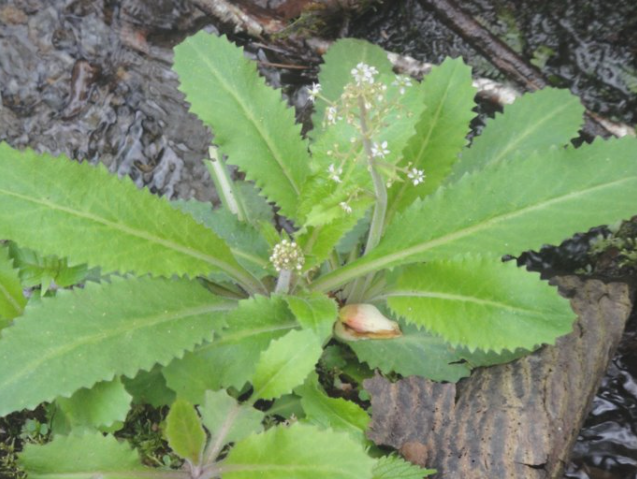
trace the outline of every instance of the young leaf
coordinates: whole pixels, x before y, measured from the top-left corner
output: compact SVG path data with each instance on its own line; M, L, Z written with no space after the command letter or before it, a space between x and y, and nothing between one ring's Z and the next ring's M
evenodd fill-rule
M0 328L5 326L14 318L22 314L26 303L26 299L23 294L20 280L18 276L18 272L13 266L13 261L10 259L7 248L0 245Z
M212 210L212 204L193 200L188 201L171 201L172 205L189 214L201 224L209 228L229 245L232 253L240 264L258 278L262 278L268 274L267 269L269 265L269 246L265 240L253 226L239 221L235 215L224 209Z
M9 242L8 246L10 255L14 261L14 265L19 271L20 280L24 287L41 286L44 293L53 281L57 286L62 288L72 286L80 283L86 279L89 272L87 265L83 264L74 266L69 266L66 258L59 258L53 255L44 257L36 252L27 248L20 248L13 242Z
M259 432L263 429L262 422L265 417L264 413L252 407L239 404L233 397L229 396L225 390L214 392L210 391L206 392L204 405L199 407L204 425L211 435L212 451L220 452L225 444L240 441L251 434ZM208 459L217 459L211 457Z
M517 348L533 349L535 345L554 342L555 338L571 331L575 317L568 302L557 294L554 288L539 279L539 275L530 273L520 268L513 262L503 263L494 258L465 257L447 261L433 261L403 269L395 284L389 287L384 295L390 308L409 322L441 336L453 345L464 345L471 351L477 348L499 352L503 349L513 350Z
M253 381L254 390L253 399L273 399L290 392L295 387L301 384L314 367L322 353L321 342L311 329L301 331L291 331L281 338L271 342L269 348L262 353L257 365Z
M422 478L436 473L438 471L431 469L424 469L414 464L408 462L398 456L392 455L379 458L373 470L373 479L422 479Z
M392 66L387 57L387 53L381 48L366 41L355 39L341 39L332 45L323 57L324 63L321 67L318 79L321 86L321 96L331 102L335 102L341 95L346 84L352 81L351 71L357 64L361 62L376 68L380 74L392 75ZM323 120L325 109L327 105L326 101L319 97L315 103L315 112L312 118L314 129L310 134L314 137L318 136L323 130Z
M257 73L255 64L244 58L242 49L232 44L226 38L199 32L175 48L175 69L180 75L181 87L192 106L192 111L213 129L216 143L222 152L228 155L228 162L237 166L247 173L247 179L255 181L269 200L275 202L287 217L294 218L299 194L308 171L308 154L306 145L300 134L300 125L295 124L294 111L282 101L280 93L267 86Z
M221 375L215 364L202 355L197 352L187 352L183 357L176 359L163 369L162 373L168 388L176 393L178 397L188 401L192 404L198 405L203 403L206 390L216 390L222 388ZM213 340L213 344L217 341Z
M117 378L111 381L98 382L91 389L83 388L77 391L69 398L59 398L55 401L58 408L54 417L54 421L61 419L60 423L65 427L75 431L84 428L93 428L110 427L116 422L125 420L130 407L132 397L126 390L120 379ZM57 434L62 433L59 426L54 423L53 428Z
M348 433L352 438L363 445L368 444L364 433L370 420L369 415L361 407L354 403L341 398L330 398L323 390L318 381L317 373L310 373L303 386L295 389L295 393L301 396L301 403L306 415L305 421L325 429L331 429Z
M352 213L341 216L324 225L308 228L308 231L296 237L296 241L302 248L306 257L305 270L318 266L329 257L331 253L348 232L350 232L365 215L368 209L369 204L358 202L352 205Z
M89 479L99 477L103 479L120 479L149 476L153 471L153 477L162 478L163 471L142 466L137 453L124 442L120 442L112 436L104 436L100 433L89 433L79 436L56 436L53 441L44 445L27 444L23 452L19 454L19 463L28 474L29 479L59 479L64 478Z
M369 340L348 342L347 344L353 349L360 361L364 361L372 368L379 368L385 375L393 372L406 376L418 376L437 381L457 382L461 378L469 376L471 369L462 360L462 356L456 351L443 339L418 329L415 325L400 324L403 336L389 340Z
M170 411L166 419L166 426L165 433L169 444L173 451L181 457L188 460L193 464L201 464L203 450L206 440L206 436L198 415L193 406L189 403L181 399L177 399L171 407Z
M326 341L332 334L333 326L338 317L337 305L334 300L320 293L311 293L307 295L286 296L285 299L290 309L299 323L303 328L312 330L322 342Z
M111 174L102 166L93 166L37 154L32 151L17 151L2 143L0 147L0 228L5 236L14 240L22 247L33 248L46 255L55 254L68 257L72 262L103 266L106 271L133 272L139 275L148 273L161 276L182 275L204 275L216 271L221 271L253 290L260 290L261 286L236 262L225 243L209 230L146 190L138 190L129 179L120 180Z
M395 217L378 246L367 255L314 281L310 288L317 291L327 291L335 289L356 277L397 265L424 260L450 258L461 252L503 255L514 254L549 243L558 242L576 232L632 216L637 200L637 163L634 158L637 139L627 137L608 141L599 140L579 148L556 149L531 155L523 161L496 163L467 176L421 201L417 201L401 215Z
M122 280L106 285L89 284L85 289L60 294L54 299L44 299L41 305L31 308L9 328L3 330L0 342L0 360L3 366L0 372L0 416L24 408L32 409L41 402L51 400L58 396L68 397L79 388L86 387L120 374L132 377L141 369L150 369L155 363L164 364L206 339L212 339L213 331L222 327L224 320L223 312L236 304L213 296L195 282L182 280L145 279Z
M448 174L466 142L470 121L476 114L472 111L475 106L473 99L477 90L472 85L471 69L465 65L461 58L455 59L447 58L440 66L434 67L424 79L422 87L425 92L424 102L425 108L416 125L416 133L411 138L404 151L401 167L411 163L410 167L424 170L426 177L424 183L416 186L410 181L394 184L388 191L388 209L385 222L389 223L395 213L403 211L418 197L422 198L436 190Z
M471 147L462 152L460 160L455 166L449 181L455 181L466 172L479 169L490 163L504 162L516 157L521 161L533 151L547 149L554 146L566 146L572 138L578 137L578 131L583 123L584 108L578 97L565 90L546 88L523 96L505 107L503 113L488 121L481 135L474 139Z
M176 386L175 390L182 393L186 390L200 398L207 389L217 389L221 387L234 387L240 390L253 375L262 351L268 348L271 341L284 335L291 330L299 328L299 324L294 318L282 297L275 295L268 297L258 295L239 302L238 307L226 315L228 327L218 333L214 341L202 345L193 353L187 353L182 360L187 364L180 366L181 360L177 359L163 370L171 387ZM178 376L191 366L190 375L181 381ZM179 386L184 380L191 383L187 386ZM196 356L204 361L193 360L191 356Z
M264 433L250 436L237 444L230 452L227 459L220 468L223 479L297 479L371 479L374 462L364 451L362 447L345 434L319 429L313 426L296 423L289 428L281 427L272 428Z
M175 392L168 388L160 366L157 365L149 371L140 371L132 378L122 378L122 381L125 386L128 393L132 395L134 404L148 404L157 408L170 405L175 401L176 397Z

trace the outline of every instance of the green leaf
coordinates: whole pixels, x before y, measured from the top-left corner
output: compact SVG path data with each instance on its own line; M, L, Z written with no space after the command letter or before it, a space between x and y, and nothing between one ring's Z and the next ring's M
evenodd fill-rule
M351 38L339 40L332 45L323 57L324 63L321 67L318 79L322 88L321 96L330 102L336 102L341 95L346 84L352 81L351 70L360 62L376 67L380 74L392 75L392 66L387 58L387 54L382 48L365 41ZM319 97L315 103L315 112L312 118L314 129L310 134L314 137L323 132L323 122L324 112L329 103Z
M637 138L599 140L579 148L556 149L530 155L526 160L494 164L465 177L421 201L417 201L401 215L395 217L378 246L370 253L342 268L316 279L310 288L317 291L333 290L359 276L401 264L425 260L450 258L462 252L501 255L514 254L546 244L559 242L574 233L601 224L611 223L633 215L637 201L637 164L633 155L637 147Z
M377 368L387 375L393 372L406 376L418 376L437 381L457 382L461 378L469 376L471 369L462 361L463 357L442 338L420 330L416 326L400 324L403 335L399 338L380 340L367 340L348 342L347 344L353 349L360 361L364 361L372 368Z
M142 466L137 453L124 442L118 442L113 436L104 436L100 433L93 433L80 436L56 436L53 441L45 445L27 444L23 452L19 454L19 464L27 471L29 479L93 479L97 477L104 479L131 479L137 477L148 476L151 472L156 471L153 477L161 478L161 471Z
M513 350L519 347L529 349L544 343L553 344L555 338L571 331L575 317L567 300L559 296L554 288L539 279L539 274L532 274L520 268L513 262L503 263L495 258L464 257L460 259L445 261L434 261L421 265L416 265L403 269L395 284L389 287L384 295L390 308L409 322L441 336L453 345L464 345L471 351L477 348L499 352L503 349Z
M227 459L220 468L223 479L297 479L371 479L374 461L368 457L361 446L344 434L297 423L290 427L275 427L261 434L251 436L238 443L230 452Z
M227 210L223 209L212 210L212 204L192 200L187 201L172 201L172 205L189 214L198 222L211 230L228 244L232 253L240 264L258 278L262 278L268 274L267 270L270 265L268 260L270 247L257 230L249 224L240 222L237 217Z
M78 390L69 398L58 398L56 402L58 409L53 420L58 420L58 416L63 416L62 424L74 431L86 428L96 428L109 427L116 423L125 420L129 409L132 397L126 390L120 379L117 378L111 381L105 381L97 383L91 389L83 388ZM53 428L57 434L62 432L56 423Z
M271 341L269 348L262 353L257 365L253 381L254 390L253 399L272 399L291 392L293 388L301 384L313 369L322 353L321 342L311 329L300 331L291 331L281 338Z
M305 417L305 413L301 405L300 397L294 394L287 394L289 395L284 395L274 401L273 405L267 410L267 416L278 416L287 420L296 419L301 419Z
M331 336L334 323L337 319L338 315L338 306L334 300L320 293L311 293L306 295L290 296L285 297L287 304L299 323L303 328L312 330L323 343Z
M20 246L35 249L46 255L55 254L68 257L72 262L103 266L105 271L134 272L139 275L148 273L161 276L182 275L204 275L219 270L255 290L261 290L260 286L233 258L229 249L221 239L188 216L172 208L166 200L158 198L146 190L140 190L127 178L120 180L107 172L103 166L92 166L87 163L80 164L61 158L56 159L46 155L38 155L29 150L20 152L3 143L0 146L0 228L6 237L16 241Z
M7 248L0 245L0 328L5 326L14 318L22 314L27 301L23 294L22 287L17 271L13 266L13 261L10 259Z
M349 232L353 229L361 219L365 217L369 205L365 202L359 201L352 205L352 213L340 216L323 225L309 228L306 233L301 234L296 238L296 242L300 245L304 252L306 260L304 268L306 271L314 267L319 265L328 258L334 249L345 236Z
M201 459L206 440L206 435L196 411L194 407L189 403L181 399L177 399L171 407L169 414L167 415L165 433L169 444L173 451L181 457L196 465L201 463Z
M410 168L424 169L426 176L425 183L415 186L409 181L394 184L388 191L388 211L386 217L388 224L396 212L404 211L418 197L422 198L436 190L449 173L460 152L467 142L466 137L469 131L469 123L475 115L473 111L475 104L473 100L477 90L472 86L471 69L465 65L461 58L455 59L447 58L440 66L434 67L424 79L422 87L425 92L424 100L425 108L416 125L416 132L409 141L403 153L403 159L399 165L405 167L411 162Z
M436 473L438 471L431 469L424 469L408 462L396 455L391 455L379 458L373 470L373 479L422 479L422 478Z
M172 404L176 398L175 392L168 388L160 366L157 365L149 371L140 371L132 378L122 378L122 381L125 386L127 391L133 396L133 402L136 404L149 404L154 407L158 408Z
M79 388L86 387L120 374L132 377L141 369L150 369L155 363L164 364L206 339L212 339L213 331L221 328L224 318L222 311L229 309L234 303L213 296L195 282L183 280L171 281L160 279L134 279L101 286L90 283L85 289L59 293L55 299L44 299L40 305L28 309L22 317L15 320L14 325L3 330L0 342L0 357L3 367L0 371L0 389L3 393L0 402L0 416L24 408L32 409L42 401L49 401L58 396L68 397Z
M86 279L89 272L87 265L83 264L74 266L69 266L66 258L59 258L53 255L43 257L35 251L25 248L19 248L15 242L9 242L9 252L14 261L14 266L19 269L19 273L20 279L24 287L32 287L41 285L44 293L53 281L59 287L63 288L75 285L80 283Z
M370 420L369 415L361 407L354 403L341 398L332 398L327 395L319 384L317 373L310 373L303 386L295 389L295 393L301 396L301 404L306 414L306 422L316 425L324 429L331 429L348 433L352 438L363 445L368 443L365 432Z
M374 369L379 369L385 374L397 373L403 376L419 376L435 381L456 382L469 375L472 369L476 367L507 363L530 353L526 350L519 349L514 352L503 351L499 354L477 350L471 352L465 348L454 348L441 337L427 332L412 324L406 324L400 320L402 336L389 340L367 340L350 342L346 343L355 353L359 360L364 362ZM344 373L349 375L351 368L351 361L339 367ZM364 380L356 378L359 383Z
M204 395L207 390L216 390L222 388L222 384L220 372L211 361L196 352L187 352L183 357L176 359L163 369L162 373L168 387L177 394L178 397L186 400L192 404L202 404L204 400Z
M521 162L532 152L538 150L545 150L553 146L563 146L569 144L570 140L578 136L578 131L583 123L584 108L578 97L565 90L546 88L545 89L524 95L512 104L505 107L502 114L487 122L481 135L475 138L470 148L464 150L459 161L456 165L450 180L455 181L466 172L473 171L491 163L505 162L517 156Z
M209 391L205 393L205 404L199 408L204 425L211 435L211 443L216 446L216 450L220 451L223 445L241 440L253 433L259 432L263 429L262 422L265 417L264 413L252 407L240 405L233 397L229 396L225 390L215 392Z
M282 101L280 93L265 85L263 79L258 76L255 63L244 58L242 49L232 44L226 38L199 32L175 48L175 69L180 75L181 87L192 106L192 111L214 130L215 142L228 157L228 162L245 171L249 180L253 180L266 196L280 207L283 214L294 219L299 193L307 175L309 158L305 141L301 137L301 127L295 123L294 111Z
M164 371L170 386L181 394L185 394L185 390L199 399L207 389L218 389L222 387L234 387L240 391L253 376L256 366L262 351L268 348L271 341L284 335L291 330L299 328L299 324L294 318L282 297L275 295L268 297L258 295L249 299L240 301L237 308L227 314L227 328L217 333L215 340L201 346L193 353L186 353L183 360L185 364L179 366L180 359L173 361ZM178 385L184 383L177 378L187 370L191 371L184 381L190 381L188 387ZM191 356L196 356L204 361L193 360Z

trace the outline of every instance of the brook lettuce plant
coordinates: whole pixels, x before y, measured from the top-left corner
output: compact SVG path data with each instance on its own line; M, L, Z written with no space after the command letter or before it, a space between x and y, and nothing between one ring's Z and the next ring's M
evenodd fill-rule
M416 478L428 473L395 457L371 458L364 432L370 417L358 403L328 396L325 390L327 365L344 362L351 348L360 361L382 372L454 381L469 374L471 367L506 362L570 331L574 317L567 301L537 276L499 258L558 241L576 232L633 215L637 201L636 139L600 141L575 149L570 143L581 125L583 108L569 92L547 89L521 98L490 122L469 147L466 140L475 105L470 70L459 60L446 60L420 83L394 74L382 50L357 40L340 41L328 52L317 83L308 91L315 110L310 138L305 140L279 93L267 87L241 51L225 39L201 33L177 47L175 66L193 112L212 128L220 152L209 166L224 205L220 210L195 201L169 203L108 174L105 169L0 146L0 237L14 241L12 249L0 248L0 313L4 327L0 344L0 415L52 402L54 440L45 446L27 446L20 459L31 477L109 477L250 478ZM135 452L109 434L120 428L132 401L171 406L164 431L170 447L185 461L182 470L153 470L141 465ZM102 269L82 286L25 306L16 251L29 249ZM232 182L223 156L257 186ZM286 220L276 229L268 201Z

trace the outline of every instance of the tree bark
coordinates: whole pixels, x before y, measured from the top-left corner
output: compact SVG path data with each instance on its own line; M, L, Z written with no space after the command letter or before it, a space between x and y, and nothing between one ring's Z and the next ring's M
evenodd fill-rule
M376 444L394 446L410 461L439 470L437 477L445 479L488 479L501 478L534 479L561 478L571 450L613 353L621 338L631 307L629 287L622 283L605 284L596 280L583 281L575 277L564 277L557 280L562 292L571 298L571 304L578 317L572 333L559 339L555 346L547 346L526 357L505 365L479 369L458 384L441 384L414 377L405 378L393 384L379 376L365 382L365 387L372 397L373 420L368 435Z

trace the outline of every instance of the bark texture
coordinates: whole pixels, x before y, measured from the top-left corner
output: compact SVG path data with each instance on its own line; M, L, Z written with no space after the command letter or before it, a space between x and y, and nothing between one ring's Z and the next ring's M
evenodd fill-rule
M378 375L364 383L372 398L373 420L368 435L376 444L396 447L409 461L439 470L435 477L446 479L486 479L501 478L534 479L561 478L564 467L606 368L620 339L631 308L629 287L622 283L605 284L596 280L583 281L575 277L564 277L557 280L560 290L571 299L571 304L578 317L572 333L557 340L556 346L547 346L529 356L504 365L480 369L457 385L436 383L412 376L392 384Z

